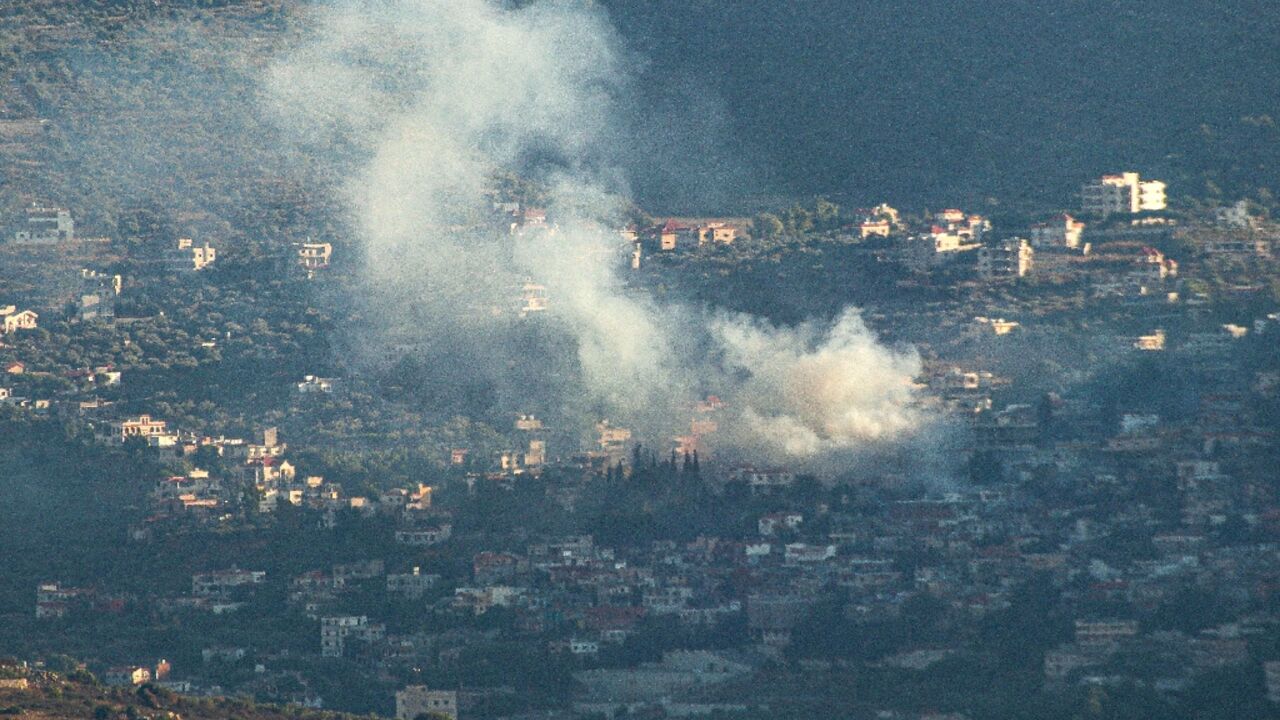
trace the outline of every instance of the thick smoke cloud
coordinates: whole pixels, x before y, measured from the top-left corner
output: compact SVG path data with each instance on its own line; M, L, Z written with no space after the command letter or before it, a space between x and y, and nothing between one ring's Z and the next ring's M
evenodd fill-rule
M857 312L849 309L827 328L811 321L794 328L782 329L741 317L717 319L711 329L724 350L726 368L739 372L743 379L731 388L730 400L746 443L753 443L758 451L775 458L807 458L845 450L859 443L887 440L907 435L925 419L914 403L912 378L920 372L919 358L910 352L898 352L877 343Z
M807 462L912 434L925 422L909 382L921 369L914 353L882 347L853 310L829 324L816 321L791 328L673 305L623 285L625 246L617 233L626 191L620 170L629 163L624 136L634 117L624 45L605 14L589 3L548 0L511 10L482 0L385 0L374 3L341 3L321 10L304 42L274 63L264 93L273 116L299 145L350 164L345 196L363 247L366 289L376 300L382 324L373 347L410 336L454 351L466 361L449 370L459 376L481 374L498 387L509 412L537 410L567 424L604 416L643 431L651 447L688 432L695 402L712 393L727 400L712 445L758 461ZM545 284L551 307L536 320L570 339L567 358L539 358L561 382L548 407L515 407L535 396L514 367L536 358L520 358L525 329L512 318L522 282ZM493 174L511 169L551 187L547 209L555 228L511 235L491 224ZM515 353L493 350L516 344Z

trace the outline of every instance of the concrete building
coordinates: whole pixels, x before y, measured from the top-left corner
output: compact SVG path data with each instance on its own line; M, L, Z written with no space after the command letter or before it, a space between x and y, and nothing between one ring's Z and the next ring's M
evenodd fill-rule
M397 574L393 573L386 576L386 588L388 593L401 594L411 599L421 598L425 593L434 587L441 577L435 574L422 574L419 566L414 566L410 573Z
M97 319L111 319L115 317L115 301L121 290L123 278L119 275L109 275L89 269L81 269L80 274L80 289L77 295L77 318L81 321Z
M348 643L354 640L367 643L375 642L385 638L386 628L384 624L370 622L366 616L337 616L321 618L321 653L323 657L342 657L346 654Z
M1267 693L1267 697L1270 702L1280 704L1280 661L1273 661L1264 663L1264 669L1265 685Z
M1034 252L1030 242L1022 238L1011 238L992 245L985 245L979 248L977 256L977 272L980 278L987 281L1022 278L1027 276L1032 269Z
M1137 172L1125 172L1120 174L1106 175L1095 181L1085 184L1081 190L1081 206L1083 211L1105 217L1113 213L1132 214L1147 211L1157 211L1166 209L1166 184L1156 180L1142 181Z
M438 714L454 720L458 718L457 691L431 690L426 686L408 686L395 693L396 703L396 719L401 720L413 720L420 716Z
M309 272L328 267L332 254L332 245L328 243L316 243L308 242L297 245L298 263Z
M148 415L143 414L134 418L127 418L109 423L105 429L98 432L98 441L113 444L122 444L132 437L140 437L147 441L148 445L154 444L162 446L176 444L177 435L169 431L165 420L154 420ZM172 438L172 442L167 442L161 438Z
M892 229L888 220L882 219L868 219L860 223L859 228L860 238L865 239L872 236L887 237L891 234Z
M49 244L74 241L74 223L69 210L57 207L43 207L33 204L26 212L25 228L15 233L14 240L15 244Z
M166 253L165 260L167 267L175 271L199 271L214 263L217 258L217 250L206 241L201 245L196 245L191 238L180 238L172 249Z

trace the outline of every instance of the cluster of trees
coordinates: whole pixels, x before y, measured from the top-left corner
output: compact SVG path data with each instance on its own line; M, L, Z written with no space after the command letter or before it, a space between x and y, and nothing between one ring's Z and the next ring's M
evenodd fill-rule
M797 238L812 233L836 230L849 220L842 213L840 206L822 197L817 197L810 207L797 203L780 212L761 212L752 218L751 229L753 237L764 240L775 240L787 238Z

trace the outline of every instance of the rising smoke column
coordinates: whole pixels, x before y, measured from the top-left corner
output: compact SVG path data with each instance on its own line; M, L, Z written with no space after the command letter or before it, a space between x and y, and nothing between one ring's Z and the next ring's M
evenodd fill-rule
M829 327L811 320L793 328L779 328L746 316L720 316L713 320L710 330L724 353L724 366L737 381L728 383L730 408L735 418L728 434L749 451L778 461L819 457L858 448L862 444L890 440L908 435L927 419L915 402L912 379L922 370L915 352L895 350L878 343L856 310L846 309Z
M688 430L689 409L702 393L718 393L730 402L724 442L747 457L797 461L854 450L912 432L922 424L909 381L920 369L915 355L881 346L853 311L828 324L815 321L793 328L776 328L760 321L664 304L621 283L617 226L624 188L626 114L641 110L628 104L628 58L603 12L587 1L549 0L510 10L483 0L384 0L371 3L345 2L321 9L303 43L273 64L264 93L274 118L303 147L338 158L353 158L343 201L351 208L364 252L365 286L381 299L388 332L412 326L435 342L470 349L471 360L454 372L485 374L501 385L509 369L489 361L486 349L512 341L511 326L494 315L526 277L544 283L551 299L550 321L573 339L575 384L561 399L563 407L609 413L614 421L643 429L652 445ZM549 210L558 230L515 239L483 227L492 199L487 192L493 173L504 168L534 175L552 188Z

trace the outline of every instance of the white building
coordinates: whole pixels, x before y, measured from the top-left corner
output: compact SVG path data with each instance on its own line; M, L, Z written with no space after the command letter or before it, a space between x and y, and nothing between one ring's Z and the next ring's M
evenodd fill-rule
M38 328L38 314L30 310L16 311L16 307L12 305L0 307L0 334L8 334L20 330L30 330Z
M1147 211L1157 211L1166 209L1166 184L1158 180L1142 181L1137 172L1125 172L1120 174L1104 175L1098 180L1085 184L1081 190L1082 210L1087 213L1093 213L1104 217L1114 213L1131 214Z
M307 270L312 271L328 267L332 256L332 245L328 243L319 243L305 242L297 245L298 263Z

